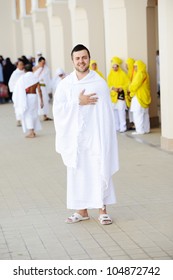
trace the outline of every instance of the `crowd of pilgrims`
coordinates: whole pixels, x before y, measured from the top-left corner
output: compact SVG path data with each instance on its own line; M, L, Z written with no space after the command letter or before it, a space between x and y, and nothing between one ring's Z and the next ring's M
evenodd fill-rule
M10 58L11 57L4 58L3 55L0 55L0 83L6 85L8 89L8 96L2 99L0 95L0 103L3 103L12 102L12 91L11 93L8 85L9 81L9 80L14 70L16 70L18 62L21 61L23 62L23 65L30 64L33 66L35 66L35 57L28 57L28 58L24 55L23 55L16 60L17 61L13 63Z
M90 70L96 71L107 83L110 90L110 96L112 103L112 107L114 112L116 128L118 132L122 133L128 130L134 130L132 134L142 134L150 132L149 109L149 106L151 102L150 87L149 76L147 72L145 63L140 60L136 60L132 58L128 58L126 61L122 61L119 57L113 56L110 62L110 70L107 77L105 77L98 68L97 60L90 60ZM32 72L36 74L36 76L38 71L39 82L43 93L43 103L46 111L42 113L43 117L43 120L53 120L48 115L49 111L46 107L50 106L46 102L51 102L55 93L56 88L61 79L62 79L67 75L62 68L58 68L53 78L51 78L50 72L45 58L43 57L41 52L39 52L36 57L27 57L23 55L17 59L16 63L12 63L9 57L5 59L0 54L0 86L5 85L8 90L8 97L1 97L1 91L0 94L0 102L1 104L9 102L12 103L14 102L12 95L13 95L14 86L10 80L15 70L26 72L25 66L30 65ZM17 126L21 125L21 121L16 115ZM35 133L33 134L28 134L32 137L35 137ZM44 68L44 71L40 70ZM46 92L44 92L46 87Z

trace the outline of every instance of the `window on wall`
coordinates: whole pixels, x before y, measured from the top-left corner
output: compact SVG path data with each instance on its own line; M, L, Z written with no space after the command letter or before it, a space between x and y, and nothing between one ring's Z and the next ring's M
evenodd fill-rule
M46 8L46 0L38 0L38 8Z
M26 0L26 15L30 15L31 13L31 0Z
M16 19L19 19L20 15L20 0L16 0Z

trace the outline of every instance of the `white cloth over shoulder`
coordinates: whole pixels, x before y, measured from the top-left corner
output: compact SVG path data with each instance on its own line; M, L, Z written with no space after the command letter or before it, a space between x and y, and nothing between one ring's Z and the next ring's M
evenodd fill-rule
M9 85L10 92L13 92L14 90L14 88L18 79L23 75L25 74L24 70L21 70L17 68L15 71L14 70L9 80L8 87Z
M53 112L56 135L56 151L61 154L64 163L67 167L78 168L81 146L85 146L90 153L98 158L100 162L100 175L106 186L108 186L112 175L119 169L118 156L117 139L113 113L108 87L106 83L96 72L92 71L81 80L78 80L75 71L74 71L59 83L55 94L53 106ZM85 94L96 93L98 97L98 101L96 105L89 105L79 106L79 95L82 90L85 90ZM80 141L81 139L80 134L82 133L82 144Z
M25 89L37 83L38 83L38 78L36 78L32 72L27 72L19 78L15 85L13 94L12 98L14 103L14 107L17 113L17 114L21 115L25 114L24 113L27 109L27 102L26 93Z
M42 109L39 103L39 107L38 111L39 115L48 115L49 111L49 98L48 94L51 93L51 86L50 71L47 65L44 65L44 67L39 67L34 73L34 74L39 80L39 81L41 88L43 100L44 106Z
M56 73L55 71L55 76L53 78L51 83L52 89L52 93L55 94L56 89L59 83L62 79L59 75L63 75L64 76L63 79L66 75L66 74L62 68L57 68Z
M51 84L50 71L47 65L44 65L44 67L40 67L34 72L35 78L36 76L39 80L40 84L45 84L46 92L48 95L51 91Z

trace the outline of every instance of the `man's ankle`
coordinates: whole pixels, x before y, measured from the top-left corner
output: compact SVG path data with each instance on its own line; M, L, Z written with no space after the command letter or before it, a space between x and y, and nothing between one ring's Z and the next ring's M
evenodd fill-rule
M87 217L88 215L87 209L81 209L77 211L77 213L84 217Z

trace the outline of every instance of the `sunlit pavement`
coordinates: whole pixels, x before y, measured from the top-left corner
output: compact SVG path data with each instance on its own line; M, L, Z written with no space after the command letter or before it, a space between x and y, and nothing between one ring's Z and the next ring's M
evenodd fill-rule
M0 235L0 259L28 260L32 259L36 260L53 259L57 260L78 259L112 259L116 260L141 259L173 259L173 153L168 153L160 149L160 129L153 129L149 135L132 136L130 131L118 135L119 145L120 170L114 177L115 188L117 197L117 204L108 207L108 211L114 221L112 225L104 226L98 222L98 210L89 210L90 220L70 225L63 222L72 212L66 209L66 169L63 164L60 156L56 154L54 141L55 135L53 122L42 122L43 130L33 139L25 139L21 127L17 127L12 104L2 104L0 108Z

